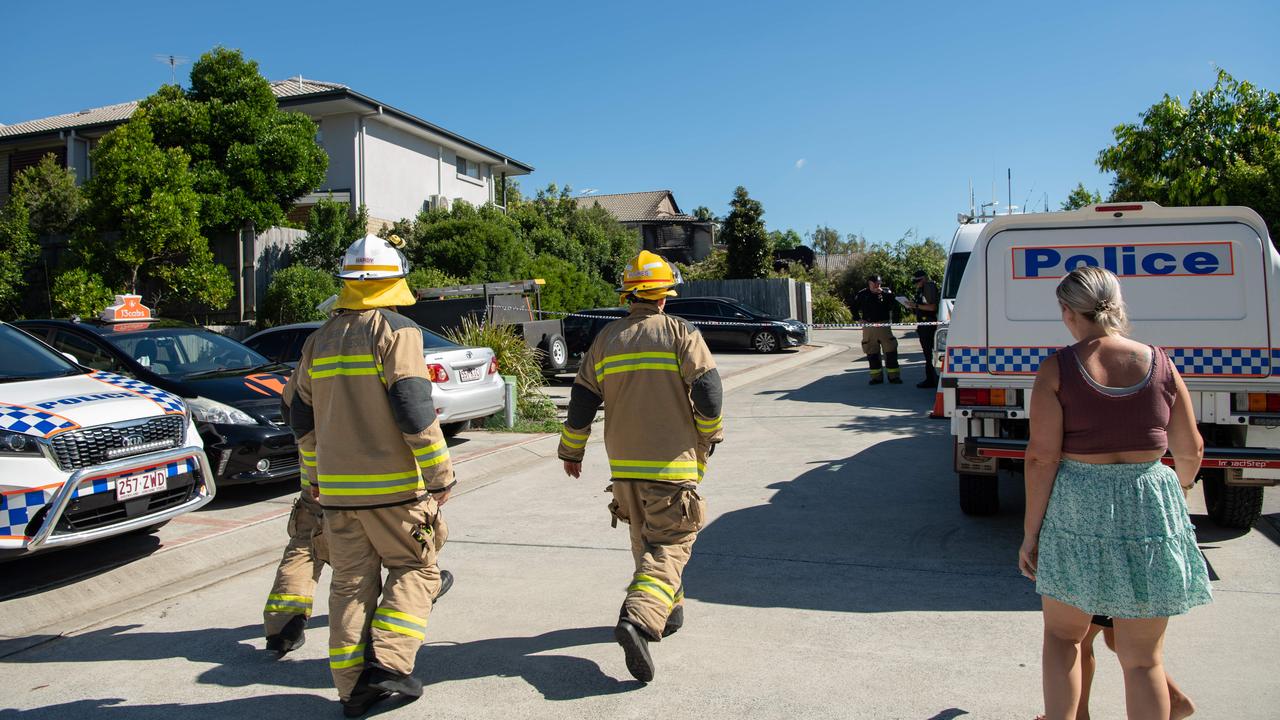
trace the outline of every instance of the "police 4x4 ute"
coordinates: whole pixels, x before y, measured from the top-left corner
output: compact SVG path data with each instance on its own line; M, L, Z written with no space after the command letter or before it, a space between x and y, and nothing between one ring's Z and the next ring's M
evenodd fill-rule
M73 545L133 531L158 527L173 517L200 508L212 499L216 489L201 442L182 399L155 387L123 376L81 367L11 325L0 323L0 557L12 557L36 551Z

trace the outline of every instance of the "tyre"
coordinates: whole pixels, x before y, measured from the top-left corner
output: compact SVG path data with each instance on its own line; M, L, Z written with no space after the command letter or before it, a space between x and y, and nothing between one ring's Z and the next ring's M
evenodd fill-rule
M443 434L446 438L450 438L454 437L468 426L468 421L464 421L460 422L446 423L441 424L441 429Z
M1204 497L1209 517L1217 525L1224 528L1247 529L1251 528L1261 515L1263 502L1263 488L1227 485L1223 471L1210 472L1206 471L1202 477Z
M764 354L778 352L781 348L781 344L776 334L771 331L757 331L751 338L751 347L756 352Z
M996 514L999 510L998 480L996 476L958 474L960 508L966 515L977 516L987 516Z
M561 335L553 333L546 337L540 348L543 352L543 364L546 371L554 373L562 371L567 367L569 354L567 343Z

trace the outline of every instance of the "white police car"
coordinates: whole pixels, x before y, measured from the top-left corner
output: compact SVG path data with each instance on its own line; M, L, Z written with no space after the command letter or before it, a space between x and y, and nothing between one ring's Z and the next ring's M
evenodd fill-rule
M0 322L0 558L77 544L133 531L158 527L173 517L200 508L214 498L215 488L201 440L182 399L134 379L81 367L15 327Z
M1054 289L1063 276L1081 265L1103 266L1120 276L1135 338L1162 346L1185 380L1206 450L1200 477L1210 518L1223 527L1249 528L1261 514L1264 487L1280 483L1280 258L1259 215L1246 207L1167 208L1144 202L1096 205L1073 212L1001 216L981 226L961 282L946 342L942 387L945 414L951 419L962 511L975 515L998 511L997 474L1000 469L1020 471L1028 441L1030 401L1035 374L1042 360L1073 341L1062 323Z

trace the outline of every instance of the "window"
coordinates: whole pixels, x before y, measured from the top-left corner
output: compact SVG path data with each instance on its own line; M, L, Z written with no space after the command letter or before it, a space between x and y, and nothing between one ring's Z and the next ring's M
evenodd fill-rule
M152 372L162 376L190 376L228 371L235 372L270 364L264 356L227 337L201 330L181 328L177 329L154 330L110 336L111 343Z
M275 361L281 361L290 360L285 356L293 338L293 333L289 331L275 331L250 339L246 345L268 358Z
M82 372L69 363L66 359L50 351L45 347L15 328L5 325L0 325L0 382L19 381L76 375Z
M60 351L74 356L81 365L97 370L105 370L117 372L122 369L121 364L101 347L91 341L71 332L65 331L56 331L49 342L51 346Z
M476 179L481 179L481 170L479 164L473 161L467 159L460 156L456 156L456 161L457 171L459 175L464 175Z

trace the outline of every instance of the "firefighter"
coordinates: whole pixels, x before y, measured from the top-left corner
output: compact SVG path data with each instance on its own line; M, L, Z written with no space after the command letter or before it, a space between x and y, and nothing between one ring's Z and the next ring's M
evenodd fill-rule
M861 345L870 366L870 385L883 384L886 373L891 384L901 384L897 352L897 342L890 327L863 327ZM881 276L872 274L867 279L867 286L856 294L851 305L853 320L868 323L895 323L899 316L899 305L890 289L883 287Z
M329 664L346 717L360 717L376 702L395 692L413 699L421 695L422 683L412 675L416 653L423 642L433 602L451 582L436 565L445 530L439 515L455 483L449 453L435 413L423 350L423 338L417 324L393 310L415 301L404 279L408 269L397 238L382 239L371 235L356 241L346 251L338 277L343 281L333 316L307 339L300 361L288 384L289 418L304 456L314 452L314 493L324 510L324 527L333 573L330 598Z
M721 379L701 333L685 320L664 314L665 302L681 279L672 264L645 250L627 266L620 292L630 306L629 315L605 326L584 356L574 384L558 450L568 476L580 477L585 449L598 407L605 405L604 441L610 467L613 500L609 508L615 519L629 524L635 569L613 634L624 651L627 668L638 681L651 682L656 669L648 646L680 629L684 618L682 574L705 516L705 503L697 489L715 445L723 439Z
M936 388L938 381L937 373L933 364L934 344L937 328L938 311L941 295L938 285L930 279L926 269L916 269L912 278L916 291L914 300L907 303L907 307L915 311L918 320L917 333L921 343L925 361L925 379L916 386L919 388Z
M300 455L300 474L301 492L295 502L287 524L289 539L264 609L264 628L267 649L280 657L301 647L305 641L305 630L312 611L314 589L328 559L327 539L323 532L323 510L311 493L315 463L314 452L302 451ZM288 417L289 397L283 399L284 416Z

